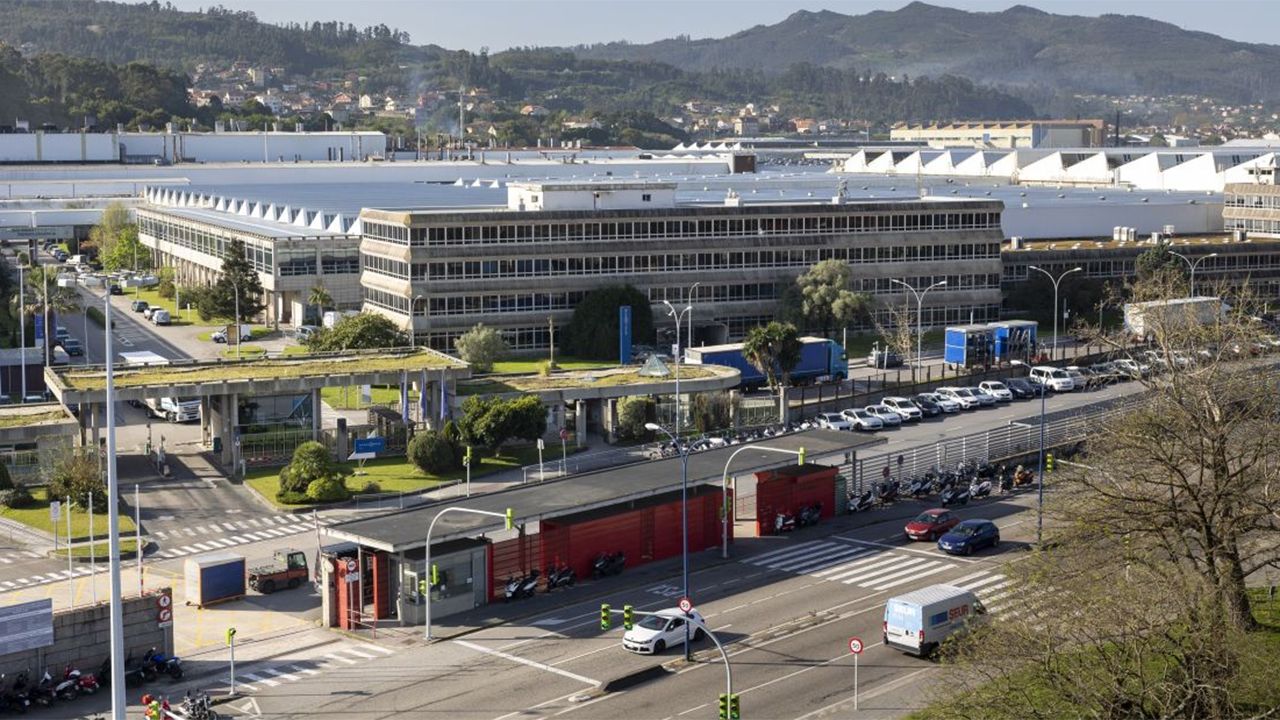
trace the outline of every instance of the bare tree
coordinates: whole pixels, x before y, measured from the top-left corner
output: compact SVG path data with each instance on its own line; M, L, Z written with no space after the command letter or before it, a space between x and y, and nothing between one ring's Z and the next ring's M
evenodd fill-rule
M916 339L915 317L907 303L900 305L890 302L883 305L888 315L887 321L882 322L879 314L876 313L874 322L877 334L883 339L887 350L891 350L905 358L910 357L915 353ZM920 362L917 357L916 363Z

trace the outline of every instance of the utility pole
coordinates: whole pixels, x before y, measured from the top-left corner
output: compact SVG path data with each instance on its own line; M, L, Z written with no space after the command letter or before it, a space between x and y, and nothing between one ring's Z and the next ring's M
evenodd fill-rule
M554 333L555 332L554 319L552 316L548 316L549 332L549 337L550 369L554 369L555 364L554 361L554 352L555 348Z

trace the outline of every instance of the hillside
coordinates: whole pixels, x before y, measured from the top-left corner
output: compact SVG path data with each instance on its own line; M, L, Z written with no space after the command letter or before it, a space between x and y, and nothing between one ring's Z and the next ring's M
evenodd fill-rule
M572 49L580 58L659 61L690 70L730 68L778 71L798 63L910 76L952 74L967 77L978 83L1014 86L1053 86L1068 92L1119 94L1202 94L1234 101L1280 100L1280 46L1237 42L1137 16L1105 15L1097 18L1051 14L1019 5L996 13L967 12L915 2L895 11L877 11L862 15L801 11L772 26L757 26L721 39L676 38L648 44L612 43Z

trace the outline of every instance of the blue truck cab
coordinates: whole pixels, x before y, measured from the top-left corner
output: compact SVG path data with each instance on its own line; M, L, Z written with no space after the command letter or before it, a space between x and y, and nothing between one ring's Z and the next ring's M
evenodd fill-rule
M837 381L848 378L848 362L843 348L834 341L816 337L802 337L800 360L790 374L791 383L797 385L808 384L825 378ZM688 348L685 352L686 362L690 364L720 365L738 369L741 374L740 387L753 388L763 386L766 377L743 356L741 343L719 345Z

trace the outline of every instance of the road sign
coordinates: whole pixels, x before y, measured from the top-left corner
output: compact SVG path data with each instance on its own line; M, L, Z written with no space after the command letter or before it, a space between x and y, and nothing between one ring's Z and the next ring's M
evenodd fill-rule
M848 645L850 652L856 655L860 654L863 650L863 644L861 639L857 637L851 637L848 642Z
M693 608L693 604L691 600L686 597L682 597L678 603L678 607L681 611L685 613L689 613Z
M376 453L385 451L385 446L386 442L384 437L371 437L367 438L359 438L355 440L354 449L355 453Z
M569 437L569 431L565 428L561 428L559 432L559 436L562 441L566 441Z
M545 450L545 443L543 438L537 438L537 450Z
M170 589L166 589L156 596L157 620L158 627L162 628L171 626L173 622L172 597Z
M55 523L60 519L61 501L52 501L49 506L51 521Z

